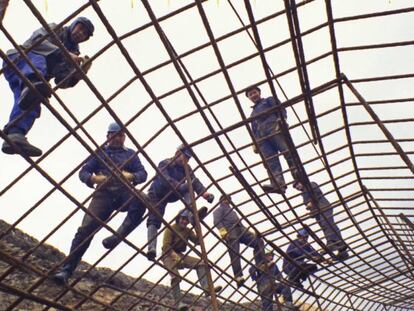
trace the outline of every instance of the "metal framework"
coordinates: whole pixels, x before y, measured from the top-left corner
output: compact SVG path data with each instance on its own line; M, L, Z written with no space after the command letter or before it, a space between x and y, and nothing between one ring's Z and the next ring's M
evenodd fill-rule
M210 158L195 156L195 171L206 176L208 188L219 194L227 193L232 195L232 205L246 224L274 248L280 260L287 257L285 252L288 244L302 227L310 228L315 245L321 250L327 251L319 228L300 202L298 194L277 196L265 194L259 186L264 180L259 173L266 164L263 157L252 162L246 159L246 154L257 144L250 130L251 118L246 117L241 99L245 88L235 87L230 71L252 60L259 60L263 68L263 80L256 82L270 89L272 95L283 94L282 103L298 120L282 126L283 133L291 132L289 147L301 176L306 179L317 179L323 191L335 207L335 216L350 250L350 258L345 261L322 265L303 290L293 287L294 301L321 310L414 310L414 232L413 135L401 138L391 129L414 121L413 100L409 92L401 92L401 97L376 100L364 99L362 90L370 84L413 79L414 73L349 78L341 67L342 55L348 52L362 53L388 48L412 46L414 41L369 43L356 46L342 46L338 44L336 28L354 22L413 14L414 7L336 18L330 0L323 1L327 21L302 31L300 13L316 1L284 0L284 9L257 20L250 1L245 0L243 10L237 9L232 0L226 0L240 23L239 28L215 38L204 1L197 0L163 16L157 16L148 0L141 0L150 22L119 36L100 6L100 1L90 0L60 23L59 28L86 10L93 10L105 27L111 40L90 58L95 61L110 49L116 48L133 73L129 81L108 97L102 95L89 77L83 74L84 82L101 104L84 118L77 117L59 95L58 87L53 88L52 97L59 109L45 101L45 106L67 130L67 134L36 160L26 158L27 168L0 190L0 196L6 195L20 184L27 174L36 170L51 188L4 232L0 232L0 241L5 240L12 230L26 220L54 194L59 193L77 207L31 249L18 259L4 250L0 250L0 259L9 266L0 276L0 291L15 297L10 304L0 306L1 310L18 310L24 301L34 301L43 309L77 310L92 305L95 310L120 310L117 303L127 297L133 298L127 310L136 310L140 304L150 303L149 311L168 307L159 296L155 300L150 293L157 285L167 283L169 272L160 261L156 261L136 278L135 282L124 288L111 285L111 280L138 256L142 257L146 245L138 245L128 238L123 240L134 252L129 259L87 292L75 286L112 252L108 250L86 270L76 274L70 285L48 294L38 289L47 285L47 279L64 261L44 271L31 264L30 257L79 211L88 213L87 204L93 194L81 201L67 190L65 184L80 168L81 162L66 176L57 179L41 165L50 155L69 139L76 139L89 153L96 154L95 150L101 146L86 129L89 121L103 110L124 125L128 137L142 158L157 172L157 165L146 150L165 130L170 130L184 143L196 149L213 142L220 150L220 154ZM209 267L209 284L212 302L204 305L203 309L258 310L260 302L256 287L237 289L231 272L226 248L209 220L197 221L196 229L202 248L190 247ZM190 11L198 13L209 41L180 54L165 31L165 22ZM131 50L126 47L127 40L148 29L155 31L169 59L146 70L139 69ZM112 104L113 100L139 81L150 99L147 104L134 107L134 116L123 123ZM140 119L149 108L157 108L167 122L144 143L139 143L129 126ZM226 61L219 47L225 40L246 33L256 52L230 62ZM207 49L213 52L219 68L195 78L186 64L186 58ZM168 66L180 77L181 85L162 94L155 92L148 81L151 74L164 69ZM260 27L267 23L286 19L290 36L281 42L263 43ZM186 92L194 104L194 110L174 117L167 111L161 101L180 92ZM312 58L307 57L306 41L311 35L325 30L329 35L331 49ZM222 77L228 91L225 97L208 101L200 84L217 75ZM332 79L315 86L308 71L310 66L328 60L333 62ZM201 138L190 142L178 124L195 118L204 123L209 131ZM294 66L283 71L271 67L269 58L281 48L293 49ZM230 125L223 124L216 110L223 103L235 105L240 120ZM147 277L153 268L163 273L142 296L133 292L134 285ZM37 276L25 289L9 282L7 277L16 272L26 272ZM296 75L301 94L288 98L280 80ZM189 292L198 294L193 300L194 306L203 301L195 278L188 273L181 273ZM406 115L398 119L380 117L376 108L397 105ZM337 103L331 110L321 110L319 99L327 93L335 94ZM23 0L42 26L54 36L45 19L31 1ZM251 143L242 145L233 138L233 131L245 130L251 136ZM0 30L27 61L27 56L4 25L0 24ZM95 295L104 288L117 292L116 298L109 302ZM343 121L328 129L320 122L340 115ZM378 130L376 137L365 138L354 134L373 127ZM219 174L210 167L219 162L225 162L230 170ZM242 262L245 268L251 264L250 251L242 250ZM224 285L224 292L215 295L212 289L212 282ZM67 294L76 295L76 304L65 304ZM0 56L9 66L16 68L1 49ZM297 133L307 138L302 142L294 141ZM101 221L101 226L114 233L114 228ZM355 115L368 116L362 121L355 121ZM0 138L7 140L7 136L0 130ZM173 223L164 219L164 228ZM139 196L139 192L129 186L130 191ZM20 74L26 84L32 87L31 83ZM377 147L386 151L370 152ZM296 111L305 107L303 115ZM77 72L82 73L80 67L75 64ZM151 179L141 189L148 188Z

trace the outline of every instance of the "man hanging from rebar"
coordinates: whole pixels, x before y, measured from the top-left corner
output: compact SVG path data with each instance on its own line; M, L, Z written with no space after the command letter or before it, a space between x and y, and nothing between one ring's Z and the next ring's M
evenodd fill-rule
M274 260L274 256L273 249L269 248L265 251L265 260L259 265L250 267L249 272L252 278L256 282L259 294L261 298L262 308L263 311L273 311L274 299L278 299L276 294L282 294L284 301L284 306L290 310L294 310L298 309L293 305L292 295L290 287L281 282L283 278L282 274L278 268L276 263Z
M161 226L161 220L165 212L165 209L168 203L175 202L182 198L186 204L185 208L189 208L192 204L191 199L191 195L189 191L189 185L186 179L185 166L188 167L192 187L195 192L210 203L214 201L214 195L206 191L206 189L200 181L194 174L188 164L189 159L193 156L192 149L181 144L177 150L174 157L163 160L159 163L158 168L161 174L156 174L152 183L148 191L148 196L151 206L155 208L156 212L149 211L147 222L148 233L148 247L147 258L152 261L156 258L157 238L158 231ZM119 238L113 235L104 240L103 244L107 248L111 248L119 242ZM207 213L207 207L201 207L198 212L200 219L204 218ZM194 220L192 214L190 214L190 222L194 225Z
M268 167L268 174L270 178L271 184L267 184L263 185L263 190L270 193L284 193L287 187L282 172L282 167L278 155L282 152L291 170L292 177L296 180L298 179L297 173L292 156L288 149L287 138L282 133L281 120L286 120L287 116L286 109L281 105L279 100L273 97L261 98L261 89L255 85L249 87L245 91L245 95L254 103L252 112L250 117L254 118L251 124L253 134L257 142L259 150L265 159ZM265 112L273 109L273 112ZM280 108L275 110L276 106Z
M245 281L242 270L240 255L240 242L254 249L254 256L256 264L257 265L261 264L264 259L264 244L263 240L241 224L241 220L236 212L230 205L230 198L227 194L220 197L220 205L213 211L214 224L219 230L220 236L227 242L233 273L238 287L242 286Z
M88 186L92 188L96 185L96 189L89 206L88 210L92 215L86 214L73 239L69 255L65 260L63 267L54 275L54 279L60 283L66 283L76 268L91 242L94 235L101 225L95 217L105 223L114 211L127 211L127 216L122 226L118 229L118 233L124 236L128 235L142 220L146 209L145 205L146 199L143 193L137 195L133 192L133 186L145 182L147 178L147 174L136 152L124 146L125 138L125 134L121 126L116 123L110 123L107 134L107 143L101 150L97 151L97 155L91 155L81 169L79 173L80 180ZM132 189L128 189L128 184Z
M7 52L8 57L15 65L21 74L31 82L32 87L29 87L14 69L9 66L6 61L3 62L4 74L14 95L14 104L8 122L4 128L4 132L11 143L5 140L2 146L2 151L7 154L20 154L31 157L41 156L42 151L28 142L26 136L32 127L36 119L40 117L41 109L41 103L51 96L51 86L40 79L34 70L18 51L13 49ZM31 64L46 81L55 78L55 82L62 88L73 87L81 79L81 75L74 71L74 66L65 56L52 35L43 27L34 32L31 36L22 46ZM80 65L86 62L86 58L80 56L79 43L86 41L93 35L94 27L91 21L84 17L78 17L70 25L58 29L56 23L49 24L67 50L72 60ZM90 69L90 62L82 66L85 73Z
M310 185L318 205L313 204L311 192L307 190L301 182L296 181L293 186L300 191L303 198L304 203L311 214L314 217L324 233L325 238L327 242L327 247L331 253L332 252L338 251L338 255L335 255L338 260L343 260L348 258L347 247L346 243L343 241L340 230L335 221L333 215L333 207L323 194L318 184L314 182L310 182Z
M317 270L317 265L313 263L308 263L311 261L318 263L324 262L328 262L308 243L309 233L307 229L301 229L298 233L297 238L290 243L286 251L286 253L289 258L284 258L283 263L283 270L288 277L288 281L294 285L299 288L303 288L302 282L306 280L310 275L314 274ZM292 259L295 263L291 262Z
M207 266L201 259L192 257L185 254L187 245L191 240L196 246L200 242L192 229L188 227L190 212L187 210L183 210L176 216L176 223L171 226L171 228L166 228L163 239L162 254L161 259L171 275L171 287L172 293L176 306L174 306L180 310L186 310L186 306L182 301L182 297L180 287L181 278L178 270L186 268L189 269L196 269L200 286L204 291L206 296L210 295L207 276ZM221 291L222 287L217 285L214 289L216 293Z

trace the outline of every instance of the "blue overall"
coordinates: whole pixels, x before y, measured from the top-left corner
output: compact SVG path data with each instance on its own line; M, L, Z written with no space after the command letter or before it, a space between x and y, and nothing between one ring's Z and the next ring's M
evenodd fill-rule
M181 194L186 204L191 204L191 199L187 184L185 180L185 167L177 163L172 159L166 159L159 163L158 168L161 172L162 176L156 175L148 191L148 197L161 216L163 216L165 212L165 206L169 203L178 201L180 198L167 183L165 179L174 187L176 187L177 191ZM205 188L198 178L196 178L190 167L190 177L192 181L192 185L195 192L199 195L205 192ZM161 219L156 214L149 211L147 223L147 227L154 225L158 230L161 226Z
M318 208L311 211L315 212L315 218L324 233L325 238L328 244L330 243L334 243L338 241L342 241L342 237L339 229L334 220L333 213L333 209L329 201L325 197L319 187L317 183L311 182L311 186L313 190L315 197L318 202ZM305 205L311 202L311 194L305 190L302 194L303 199Z
M286 252L288 256L296 262L296 265L292 263L287 259L285 258L283 262L283 270L288 277L289 281L298 282L306 280L309 276L317 271L317 264L311 264L306 262L307 258L306 255L311 256L319 256L318 252L307 242L303 242L297 238L296 240L292 241L288 248Z
M146 209L145 204L135 196L123 185L112 176L112 183L110 179L95 191L88 209L92 214L103 222L107 221L112 213L117 210L128 211L126 219L137 226L141 223ZM94 187L89 178L94 174L102 174L111 179L113 172L106 166L113 166L102 155L103 151L110 158L119 169L132 173L134 176L133 185L145 182L147 178L147 174L138 157L133 150L124 147L116 148L105 146L102 151L97 151L101 159L93 155L89 157L79 173L80 180L85 183L90 187ZM96 232L101 226L97 220L88 214L85 214L81 225L78 229L72 242L69 258L63 269L72 274L84 254L88 248Z
M53 78L52 74L53 68L57 63L66 62L66 59L62 56L60 48L56 45L53 38L49 36L39 44L32 48L33 43L37 42L40 38L47 34L46 29L40 28L34 32L28 40L22 45L24 50L31 49L27 54L30 61L43 77L48 81ZM9 119L8 123L5 127L5 134L19 133L25 135L30 131L36 119L40 117L41 109L40 104L28 111L24 111L19 108L18 103L20 97L23 90L26 85L16 72L11 68L8 67L5 61L3 63L4 75L13 93L14 99L14 104ZM54 30L68 51L78 55L79 53L79 45L71 39L70 33L79 21L79 17L68 27L64 27ZM17 50L11 50L7 53L10 60L13 61L22 74L29 80L34 82L39 80L33 70L26 61L22 58ZM48 24L53 29L57 27L55 23Z
M260 151L266 160L267 165L270 171L269 176L273 175L276 180L279 180L284 183L283 175L277 176L282 173L282 169L278 154L284 152L284 156L290 168L293 169L294 165L293 159L288 151L288 146L286 140L281 131L280 124L282 118L286 120L287 116L285 108L281 106L281 111L276 110L275 112L265 114L259 117L256 116L275 107L280 106L280 102L272 97L268 97L255 103L250 117L255 118L252 122L252 130L254 136L258 142L258 146Z

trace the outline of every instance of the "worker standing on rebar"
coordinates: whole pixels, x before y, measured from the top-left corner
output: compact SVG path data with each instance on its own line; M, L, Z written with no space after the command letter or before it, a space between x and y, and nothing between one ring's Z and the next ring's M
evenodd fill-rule
M256 85L248 87L245 91L245 95L254 103L252 112L250 117L253 118L251 125L254 137L257 141L258 147L266 162L269 169L268 173L271 183L263 185L263 190L270 193L284 193L287 187L282 172L282 167L278 155L282 152L291 170L291 174L296 181L298 178L297 173L292 156L288 148L287 139L282 133L281 122L287 118L286 110L277 98L272 97L262 98L260 88ZM280 108L275 110L278 106ZM270 110L271 112L265 113Z
M196 269L200 285L206 296L210 295L208 286L207 271L207 266L201 259L192 257L185 254L187 245L190 241L196 245L200 243L196 235L192 229L188 227L190 214L188 210L184 210L179 213L176 218L176 223L171 226L171 228L166 228L163 239L162 254L161 259L171 275L171 287L174 300L178 309L183 309L187 306L182 301L182 297L180 287L181 278L179 272L180 269ZM214 289L215 293L221 291L222 287L217 285Z
M213 211L214 224L219 230L220 236L227 242L228 250L230 257L232 268L237 286L239 287L243 285L245 281L242 270L240 255L240 242L254 249L254 256L256 264L257 265L261 264L264 259L264 243L262 239L242 225L241 220L237 214L230 205L230 198L227 194L220 197L220 206Z
M156 258L157 239L158 231L161 226L162 220L167 204L173 202L183 199L186 205L186 209L190 208L191 204L191 195L189 191L189 186L186 179L185 166L188 166L189 173L193 189L197 194L201 196L211 204L214 199L214 195L208 192L198 178L196 178L188 163L189 159L193 156L193 152L188 146L180 145L177 150L174 157L166 159L160 162L158 166L160 173L155 176L148 191L148 196L151 205L158 213L149 210L147 222L148 233L148 247L147 258L152 261ZM201 207L198 212L200 219L204 218L207 213L207 207ZM111 242L105 243L109 240L114 241L118 239L115 235L104 240L104 247L110 246ZM193 214L190 211L190 222L194 224Z
M294 285L299 288L303 288L302 282L306 280L310 275L314 274L317 270L317 264L307 262L311 260L319 264L326 260L308 243L309 233L307 229L302 229L298 231L297 239L293 240L289 245L286 252L288 258L284 258L283 265L283 270L288 277L288 281ZM292 259L295 263L291 262Z
M15 70L4 61L3 63L4 75L14 95L14 104L7 124L3 130L11 144L5 140L2 146L2 151L7 154L20 154L31 157L41 156L42 151L28 142L26 136L32 127L36 119L40 117L41 109L40 103L51 96L51 88L49 84L42 81L31 66L47 81L54 77L60 82L71 72L67 67L73 68L53 37L45 28L39 28L22 46L30 62L30 65L17 50L13 49L7 52L9 58L15 65L21 74L31 82L32 88L27 85ZM78 17L70 25L58 29L56 23L49 24L67 50L72 60L80 65L86 60L80 56L79 43L86 41L93 35L94 27L91 21L84 17ZM61 83L61 87L70 87L75 85L81 78L74 74L70 78ZM83 67L84 72L89 71L90 62Z
M87 209L92 215L86 214L73 239L69 255L60 271L54 275L54 279L60 283L66 283L76 268L85 252L88 248L94 236L101 225L95 217L103 222L107 221L113 212L117 210L128 212L126 219L117 232L123 236L128 235L142 220L146 209L145 204L145 198L141 201L142 196L136 196L124 183L128 184L132 187L140 183L146 182L147 174L136 152L124 146L125 138L125 134L122 127L116 123L110 123L107 134L107 143L101 150L97 151L97 155L92 155L89 157L79 173L80 180L93 189L94 185L98 186Z
M314 182L310 182L310 185L318 205L313 204L311 192L307 190L301 182L296 181L293 186L300 191L303 198L304 203L311 214L316 220L324 233L328 248L330 252L338 251L337 259L342 260L348 258L347 247L346 243L343 241L340 230L335 221L333 215L333 207L323 194L318 184Z
M265 251L265 260L259 265L250 267L249 272L252 278L256 282L259 294L261 298L262 308L263 311L273 311L273 304L274 298L278 299L276 294L281 294L284 299L284 305L290 309L288 310L294 310L296 309L293 303L291 290L290 287L282 283L281 282L283 278L282 274L278 268L276 263L274 260L274 256L273 249L270 248Z

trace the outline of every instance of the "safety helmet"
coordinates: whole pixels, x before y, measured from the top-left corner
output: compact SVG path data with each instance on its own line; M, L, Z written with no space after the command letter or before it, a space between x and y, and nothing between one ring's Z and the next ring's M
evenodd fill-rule
M308 237L309 236L309 232L308 230L304 228L304 229L299 230L298 232L298 236L304 237Z
M176 150L181 152L189 159L193 156L193 152L191 148L190 147L183 144L182 144L177 148L178 149Z
M94 25L93 24L88 18L84 17L77 17L72 23L70 27L70 31L71 30L76 26L76 24L80 23L87 29L89 37L93 36L94 29Z
M123 131L122 127L117 123L115 122L111 122L113 123L110 123L108 127L108 131L106 132L111 133L115 133Z
M185 209L181 211L177 214L175 221L176 219L176 223L178 223L181 217L182 218L187 218L185 219L189 220L190 212L186 209Z
M264 254L267 255L271 254L274 255L274 251L273 248L270 247L270 246L266 246L268 247L265 247Z

